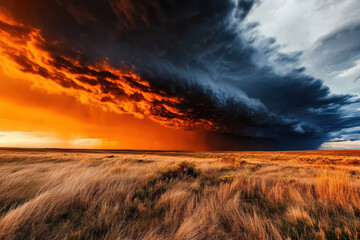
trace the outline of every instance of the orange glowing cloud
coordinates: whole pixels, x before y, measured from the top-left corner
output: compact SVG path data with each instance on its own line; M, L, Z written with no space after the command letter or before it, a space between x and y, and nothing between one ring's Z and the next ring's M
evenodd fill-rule
M80 62L80 60L62 56L56 52L57 42L47 42L43 37L40 30L16 22L2 12L0 18L0 62L4 72L8 75L17 78L26 79L32 82L34 86L44 89L52 93L65 93L76 98L82 103L96 106L106 111L112 111L120 114L129 113L139 118L148 118L169 127L188 129L213 129L212 122L199 118L193 118L191 113L180 111L182 101L181 97L171 96L163 91L159 90L135 73L135 67L120 69L112 67L106 60L92 65Z
M188 132L181 129L203 123L199 122L188 123L176 106L182 102L180 98L168 96L163 92L152 88L149 82L134 73L134 69L120 70L113 67L105 61L92 65L81 64L79 60L61 56L50 50L57 47L57 42L47 42L42 36L40 30L16 22L5 13L0 11L0 79L0 146L45 147L102 148L157 149L202 150L206 149L205 145L198 132ZM172 127L168 128L163 125Z

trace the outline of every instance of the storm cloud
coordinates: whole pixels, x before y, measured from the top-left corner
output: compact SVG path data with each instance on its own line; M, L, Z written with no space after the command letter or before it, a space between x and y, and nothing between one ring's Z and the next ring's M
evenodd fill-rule
M59 85L66 91L89 97L88 103L108 106L110 110L131 113L136 116L150 118L164 125L189 130L203 130L207 132L210 149L316 149L323 142L329 140L337 131L357 126L360 116L347 112L343 108L359 101L354 95L333 95L322 81L306 74L303 67L297 65L301 52L290 54L280 53L275 39L250 34L257 23L249 24L244 21L256 2L248 0L156 0L152 1L140 0L72 1L68 0L46 1L5 0L0 3L0 8L12 21L0 21L0 31L11 36L10 42L2 41L2 53L15 63L22 72L40 76ZM30 41L41 51L48 53L47 59L33 58L27 47ZM11 47L11 43L23 46L23 51ZM324 39L324 43L332 41Z

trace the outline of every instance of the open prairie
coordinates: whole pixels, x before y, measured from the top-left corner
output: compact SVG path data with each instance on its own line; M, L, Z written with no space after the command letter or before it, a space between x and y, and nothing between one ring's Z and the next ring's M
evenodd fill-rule
M257 152L179 152L72 150L0 149L0 239L263 239L358 239L360 230L360 151Z

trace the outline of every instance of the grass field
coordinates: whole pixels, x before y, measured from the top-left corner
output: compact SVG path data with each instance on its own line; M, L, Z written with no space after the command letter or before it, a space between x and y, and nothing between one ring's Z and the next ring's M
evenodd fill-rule
M183 152L39 150L3 149L0 152L0 239L263 239L358 239L360 231L360 151L261 152Z

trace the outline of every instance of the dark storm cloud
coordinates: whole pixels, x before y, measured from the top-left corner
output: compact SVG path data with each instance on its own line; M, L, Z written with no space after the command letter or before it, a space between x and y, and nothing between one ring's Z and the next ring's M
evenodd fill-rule
M268 38L261 41L261 50L258 46L258 39L249 37L249 32L256 27L256 23L244 25L243 20L256 2L248 0L197 0L165 0L161 1L129 0L85 1L5 0L0 3L18 22L41 30L44 40L39 46L52 54L52 59L49 63L54 68L76 74L77 80L91 87L99 86L104 95L100 101L118 103L125 99L135 102L144 100L147 92L165 97L179 99L179 101L162 100L150 102L150 115L161 123L177 119L181 127L188 129L205 129L209 131L207 144L214 149L233 149L246 148L269 149L307 149L316 148L324 141L329 139L332 132L355 126L360 120L359 116L349 116L341 109L355 101L354 96L346 95L332 95L327 87L320 81L304 74L304 69L300 67L284 73L277 71L277 66L291 66L297 63L301 53L287 54L279 53L275 38ZM57 82L64 87L80 90L82 86L64 76L53 76L22 57L9 53L25 71L41 75ZM148 84L140 83L130 77L122 77L109 71L95 70L87 66L95 64L106 59L115 67L119 69L134 69ZM130 95L117 85L115 81L124 81L139 93ZM74 59L81 64L77 65L67 59ZM324 39L323 44L332 41Z

